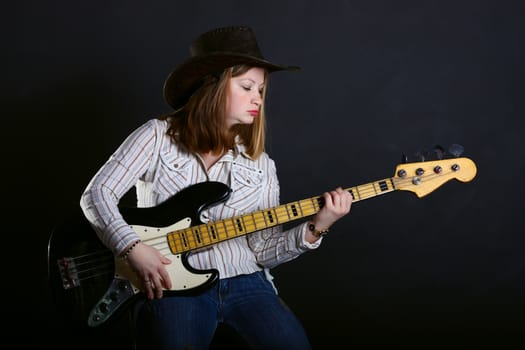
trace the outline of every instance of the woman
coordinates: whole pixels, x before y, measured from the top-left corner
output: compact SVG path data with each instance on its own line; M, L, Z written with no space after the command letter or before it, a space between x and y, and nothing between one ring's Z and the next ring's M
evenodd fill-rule
M191 57L173 71L165 82L164 95L173 112L165 116L149 120L130 135L96 174L82 195L81 207L103 243L130 266L147 298L136 305L137 345L149 349L208 349L219 321L231 325L253 349L309 349L310 345L302 325L277 295L268 270L319 246L323 235L334 222L349 213L352 201L350 193L339 188L323 194L324 205L308 220L282 233L282 225L274 225L273 218L265 218L266 228L249 234L223 240L191 252L187 257L191 270L218 271L218 283L206 283L206 288L195 288L195 292L163 297L167 292L187 288L169 268L179 262L167 246L161 249L149 243L126 221L118 207L119 200L131 187L136 186L138 207L156 207L195 184L207 186L217 182L227 185L232 190L212 204L206 202L197 208L200 222L208 223L279 206L279 185L274 162L264 151L265 135L264 100L268 74L280 70L296 70L297 67L278 65L265 60L260 52L253 31L247 27L225 27L204 33L193 42ZM238 234L244 228L240 222L235 230Z

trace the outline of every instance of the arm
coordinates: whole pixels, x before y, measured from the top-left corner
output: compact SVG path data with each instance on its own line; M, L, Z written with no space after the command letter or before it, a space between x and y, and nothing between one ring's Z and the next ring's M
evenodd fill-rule
M123 195L134 186L137 181L148 168L154 147L155 135L151 124L147 123L131 133L120 146L110 157L91 180L81 197L80 204L85 216L92 225L102 242L117 255L123 254L139 237L124 220L118 209L118 204Z
M117 256L127 259L132 268L142 278L148 298L162 297L162 287L171 288L171 282L164 265L169 264L170 260L163 256L154 248L140 242L138 234L125 222L118 208L118 204L123 195L146 173L154 156L156 142L159 136L153 123L149 122L136 129L109 158L92 179L82 195L80 205L87 219L91 223L102 242Z
M248 237L248 241L251 248L256 256L258 262L265 267L271 268L283 263L294 259L303 253L319 247L321 241L321 237L315 235L308 229L309 223L301 223L284 232L280 226L254 233ZM318 230L328 229L332 224L340 218L349 213L352 199L350 193L340 188L323 194L325 204L321 210L311 218L311 223L313 223ZM263 191L261 207L268 208L279 205L279 195L280 191L279 184L274 163L270 162L271 165L267 171L267 184Z

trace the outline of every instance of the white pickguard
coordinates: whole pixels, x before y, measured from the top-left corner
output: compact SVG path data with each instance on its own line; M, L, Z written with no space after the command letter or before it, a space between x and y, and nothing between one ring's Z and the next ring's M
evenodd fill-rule
M140 237L142 242L156 249L171 260L170 264L165 265L171 280L172 288L166 291L180 292L197 288L216 278L215 274L209 271L201 271L197 270L191 271L187 269L183 262L183 254L172 254L167 241L167 235L171 232L189 227L192 219L186 218L169 226L160 228L154 227L135 225L132 226ZM104 295L91 311L88 324L93 327L102 324L135 295L141 292L142 280L133 270L126 259L115 258L115 272L113 281Z
M188 270L183 263L181 254L172 254L167 241L167 237L168 233L187 228L191 225L191 219L186 218L169 226L160 228L135 225L131 226L141 238L142 242L157 249L163 255L172 261L171 264L165 265L171 280L172 286L170 290L177 291L181 291L195 288L207 282L212 276L207 273L195 273ZM116 269L116 277L125 277L131 281L134 287L139 286L141 282L135 274L128 276L131 270L126 262L121 270L119 265Z

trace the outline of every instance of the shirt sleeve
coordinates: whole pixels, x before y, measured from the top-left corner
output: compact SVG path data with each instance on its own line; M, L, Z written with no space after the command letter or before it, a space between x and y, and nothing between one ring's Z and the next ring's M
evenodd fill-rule
M129 135L119 147L93 177L81 196L80 205L84 214L93 227L102 242L117 255L122 253L131 243L139 239L138 235L125 221L118 208L119 201L136 183L139 178L148 170L157 137L153 123L151 121L144 124Z
M262 267L271 268L294 259L306 252L319 247L322 239L320 239L314 243L307 242L305 238L308 223L304 222L284 231L282 225L280 225L248 235L248 241L250 246L256 257L257 261ZM263 191L262 208L272 208L278 206L280 201L280 188L274 161L270 160L267 170L268 182L266 187Z

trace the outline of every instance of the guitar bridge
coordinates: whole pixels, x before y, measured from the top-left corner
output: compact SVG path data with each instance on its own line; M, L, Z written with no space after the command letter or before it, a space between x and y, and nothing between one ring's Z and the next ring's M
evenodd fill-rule
M109 250L100 250L89 254L84 254L74 257L68 256L57 259L58 270L62 286L66 290L78 287L86 280L95 280L99 278L111 277L114 268L113 255Z
M80 281L77 268L73 258L69 257L64 257L57 260L58 269L62 283L63 288L66 290L74 288L80 286Z

